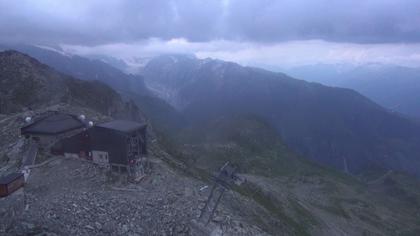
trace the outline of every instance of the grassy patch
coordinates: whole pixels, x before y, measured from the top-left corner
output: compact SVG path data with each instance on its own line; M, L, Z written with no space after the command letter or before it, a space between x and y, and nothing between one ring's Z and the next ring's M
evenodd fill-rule
M283 204L279 201L263 192L260 188L250 183L247 183L243 186L235 188L236 191L243 195L252 199L264 208L283 223L286 229L286 230L290 230L289 234L296 235L310 235L308 230L313 222L311 219L309 224L298 222L291 217L288 216L285 212ZM274 226L260 225L264 229L275 234L276 230L272 228ZM306 219L311 218L306 210L300 212L305 214Z
M290 203L291 207L296 214L296 218L298 219L299 223L304 225L308 227L313 227L319 225L319 223L313 215L307 210L296 200L292 198L288 198L288 202Z
M334 198L332 198L330 202L326 205L314 204L316 207L334 215L342 217L348 219L352 218L351 217L346 211L342 205L340 199Z

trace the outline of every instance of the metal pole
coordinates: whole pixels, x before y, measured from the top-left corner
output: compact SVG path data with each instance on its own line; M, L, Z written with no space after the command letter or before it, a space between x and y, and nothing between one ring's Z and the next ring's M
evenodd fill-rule
M212 218L219 203L224 193L224 189L225 190L222 186L220 190L221 190L221 191L219 196L216 201L216 203L212 210L207 222L206 225L210 222Z
M213 194L217 184L215 183L212 188L209 196L206 202L204 207L201 211L199 218L200 220L201 218L204 214L204 213L207 209L207 207L212 198Z

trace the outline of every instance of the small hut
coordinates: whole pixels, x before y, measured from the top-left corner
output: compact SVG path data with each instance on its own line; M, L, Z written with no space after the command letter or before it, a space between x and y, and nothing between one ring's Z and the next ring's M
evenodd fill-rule
M115 120L109 122L98 124L82 132L58 142L53 148L55 152L70 156L85 157L100 165L109 167L120 170L135 171L143 166L147 153L146 131L147 125L131 121L119 120Z
M31 142L36 142L40 148L47 148L51 146L56 142L61 139L75 134L82 131L83 129L87 127L87 124L76 116L70 114L66 114L55 112L51 112L53 113L48 113L35 120L29 124L21 128L21 135L22 135Z
M147 152L146 131L147 125L143 123L139 123L131 121L117 120L93 125L93 123L85 121L85 117L81 118L73 115L55 112L46 115L21 128L21 133L31 143L31 148L26 159L25 157L25 163L33 164L37 151L37 147L50 150L53 154L77 157L91 160L97 164L109 167L113 169L126 170L129 172L137 172L145 167ZM35 149L32 153L31 149Z
M135 163L143 156L147 155L146 142L146 124L143 124L131 121L117 120L96 125L87 131L89 132L91 139L92 157L94 162L109 162L110 164L123 165L130 165Z

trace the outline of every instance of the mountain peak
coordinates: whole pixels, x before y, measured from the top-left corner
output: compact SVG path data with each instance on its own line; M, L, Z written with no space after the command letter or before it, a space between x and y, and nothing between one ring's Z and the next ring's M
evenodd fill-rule
M15 50L5 50L7 51L0 52L0 59L3 61L7 60L8 61L24 62L32 64L38 64L38 65L42 64L35 59L29 56L28 55Z

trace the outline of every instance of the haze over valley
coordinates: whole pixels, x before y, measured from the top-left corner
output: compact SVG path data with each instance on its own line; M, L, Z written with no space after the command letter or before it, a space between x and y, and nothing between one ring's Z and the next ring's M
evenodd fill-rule
M130 1L25 2L1 2L0 29L0 218L0 234L11 235L370 235L419 235L420 231L420 34L419 2L409 0L391 1L291 1Z

